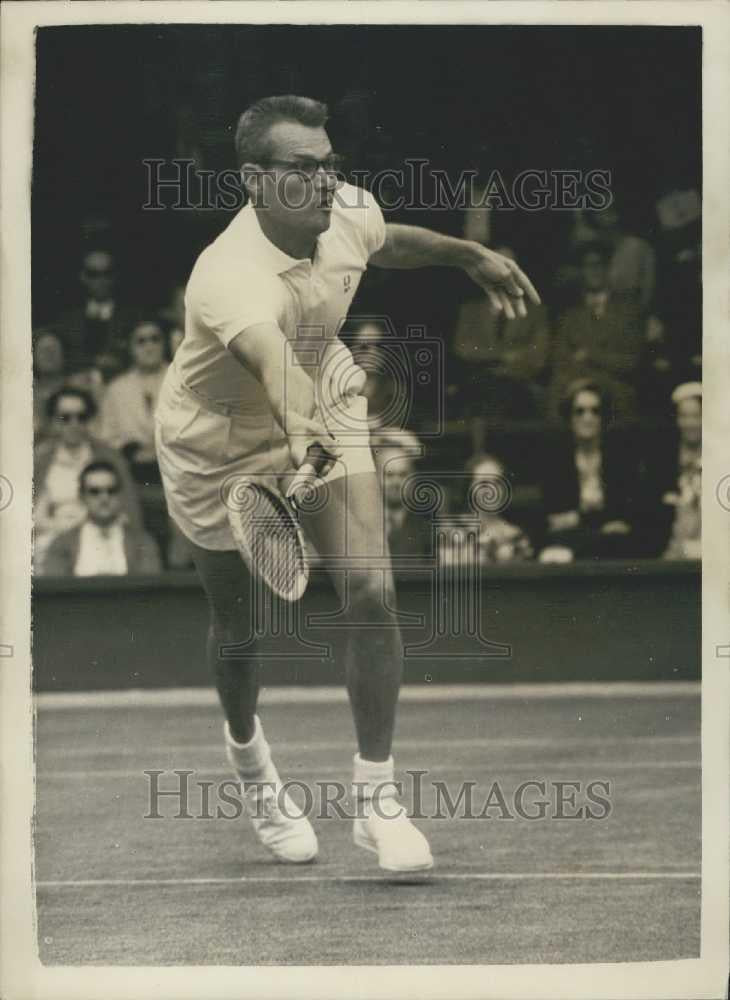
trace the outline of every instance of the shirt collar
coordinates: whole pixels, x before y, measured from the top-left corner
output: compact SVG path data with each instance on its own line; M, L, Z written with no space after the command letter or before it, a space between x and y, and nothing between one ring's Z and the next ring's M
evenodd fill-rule
M270 241L263 232L252 204L248 203L239 213L233 223L240 238L249 252L253 249L258 261L262 261L277 274L282 274L296 267L306 266L311 268L311 261L307 258L299 259L291 257Z

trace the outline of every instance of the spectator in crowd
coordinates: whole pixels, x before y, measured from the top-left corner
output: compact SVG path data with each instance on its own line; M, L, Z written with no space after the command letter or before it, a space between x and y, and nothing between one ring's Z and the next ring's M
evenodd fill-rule
M637 384L638 404L642 420L657 421L663 424L672 422L673 416L671 409L671 391L676 384L675 367L668 342L666 326L656 313L652 313L647 319L645 329L645 338L637 374Z
M59 336L50 329L45 328L36 332L33 337L33 397L34 419L34 439L36 443L52 434L46 410L48 400L61 386L70 386L84 390L91 395L98 411L104 396L104 386L97 372L91 369L70 375L66 374L63 344ZM97 415L89 421L89 429L92 434L101 433Z
M635 298L644 312L649 308L653 300L656 277L656 262L654 250L647 240L624 232L619 213L613 203L602 210L586 213L588 226L592 228L598 240L606 243L610 249L610 258L608 276L608 285L612 292L629 295Z
M655 312L663 327L662 346L671 371L672 385L701 380L702 365L701 202L700 193L693 184L670 185L662 193L655 205L659 225L658 252L659 263Z
M121 498L122 483L116 466L104 461L93 461L82 470L79 480L79 497L85 512L83 520L79 524L57 536L49 547L43 568L43 575L54 576L142 575L159 573L161 568L157 547L151 537L142 531L132 529L123 517Z
M168 304L160 312L160 316L165 325L167 337L169 356L174 356L184 336L185 328L185 285L177 285L172 290Z
M572 254L586 246L600 242L605 244L609 253L608 286L612 292L632 296L644 312L650 308L654 298L656 281L656 255L650 243L641 237L627 234L622 225L620 215L614 203L599 211L577 210L573 213L573 222L569 238L569 242ZM556 277L558 286L568 287L580 284L580 275L573 264L565 264L560 268Z
M450 352L457 363L455 378L465 414L469 416L494 416L515 419L535 419L543 414L545 389L539 384L546 371L550 340L546 308L542 305L527 304L527 316L508 321L502 312L495 315L483 293L460 304ZM496 251L513 260L517 259L511 247L502 246Z
M33 339L33 417L34 441L39 441L49 433L49 428L46 409L49 398L64 384L64 360L62 344L57 335L49 330L44 329L37 331Z
M383 491L385 531L391 554L395 557L425 555L430 547L430 522L427 516L418 513L408 501L406 486L407 480L415 473L415 463L421 452L421 446L415 435L408 431L391 428L383 428L372 433L371 441Z
M128 371L112 379L107 388L102 407L102 438L110 445L123 453L130 465L135 480L139 482L160 482L154 443L154 414L160 390L168 365L165 359L165 347L162 329L156 321L144 320L134 326L129 335L128 348L132 363Z
M78 492L80 472L91 462L99 460L109 462L117 471L122 490L122 510L131 527L140 530L142 522L140 505L126 462L122 455L90 434L89 423L96 413L96 405L92 396L85 390L65 385L49 397L47 404L47 416L52 425L53 437L39 443L34 450L34 483L35 497L34 522L34 541L36 565L40 565L47 546L56 535L80 523L86 512Z
M510 496L510 489L502 463L494 455L482 454L472 458L467 465L467 471L471 474L470 506L479 518L477 542L478 561L480 565L529 560L534 556L530 540L521 528L507 520L502 514Z
M347 339L354 360L368 375L362 394L368 399L368 422L373 429L390 426L406 415L404 408L408 404L403 385L403 362L398 354L399 344L394 341L393 351L388 348L382 328L375 321L367 321L358 327Z
M675 427L671 433L662 432L657 438L652 438L646 454L648 501L645 506L646 520L644 530L652 548L649 554L669 559L699 559L701 553L702 385L696 382L679 385L671 395L675 410Z
M610 433L605 430L605 415L609 407L605 391L591 380L579 380L568 387L561 412L567 424L567 431L545 446L542 479L543 504L547 517L547 545L541 554L541 561L569 561L573 558L618 557L631 554L635 544L631 519L638 499L638 458L631 439L617 431Z
M97 249L87 252L83 259L79 277L83 291L83 304L64 314L54 326L62 341L66 358L66 369L69 374L94 369L105 382L126 367L126 334L132 321L131 312L118 301L116 286L116 266L113 256L106 250Z
M590 378L603 386L613 399L614 411L611 415L618 423L630 423L636 416L636 380L645 339L645 333L641 311L634 297L611 292L608 281L608 253L602 245L589 245L582 251L582 292L580 301L565 311L558 320L555 340L549 405L551 416L557 417L568 386L578 378ZM603 413L604 421L610 415Z
M102 438L123 454L129 464L142 506L145 525L164 554L168 567L177 569L189 566L191 560L189 547L173 521L168 516L154 444L154 413L162 383L168 366L162 327L157 321L143 320L132 328L129 338L129 352L132 362L130 370L112 379L107 389L102 409Z

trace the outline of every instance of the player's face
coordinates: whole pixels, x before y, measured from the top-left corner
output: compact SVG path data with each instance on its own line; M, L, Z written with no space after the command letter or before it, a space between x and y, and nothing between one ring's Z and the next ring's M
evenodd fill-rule
M85 477L82 497L87 508L89 520L97 524L104 525L110 524L116 520L120 512L120 488L118 478L110 472L103 470L91 472Z
M329 228L334 194L339 182L333 173L328 173L317 165L334 154L325 129L311 127L295 122L280 122L272 126L269 134L270 150L266 171L262 178L264 205L284 225L318 234Z
M699 399L686 399L677 406L677 422L682 442L690 446L697 446L701 440L702 408Z
M577 439L585 441L596 439L601 433L601 400L597 394L589 390L578 392L572 403L571 421L574 434Z

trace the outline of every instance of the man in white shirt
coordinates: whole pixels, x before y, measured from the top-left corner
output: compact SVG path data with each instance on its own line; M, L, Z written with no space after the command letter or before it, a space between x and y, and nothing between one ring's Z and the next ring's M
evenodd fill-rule
M90 462L81 472L78 483L79 496L87 514L80 524L58 536L48 549L42 575L68 577L143 575L159 573L161 568L157 547L148 534L129 525L124 515L121 501L122 485L118 471L111 463L99 460Z
M540 300L519 266L475 243L408 226L385 225L381 211L367 191L337 182L338 163L325 130L327 107L306 97L277 97L260 100L240 117L236 134L238 164L250 200L218 238L198 258L186 291L186 333L167 375L157 414L157 451L170 512L193 545L193 558L210 601L212 615L208 652L226 717L225 738L229 759L244 784L244 793L258 838L280 861L305 862L315 858L318 843L307 819L278 794L281 784L256 712L259 667L254 656L220 657L221 647L243 646L251 638L245 613L251 602L250 578L231 536L221 492L232 475L244 473L286 474L302 464L309 446L317 442L334 456L326 475L329 489L326 507L307 517L306 527L320 555L361 558L357 569L333 575L350 626L346 676L359 748L354 764L354 786L361 816L355 820L354 843L376 853L382 870L397 873L417 872L433 866L428 844L394 797L391 748L403 653L399 632L387 608L393 604L393 575L382 567L387 554L382 499L367 440L367 414L363 416L356 448L345 433L335 442L326 426L339 399L360 391L365 379L337 335L367 264L400 268L440 265L461 267L509 318L526 313L523 296Z
M112 470L92 466L84 472L80 485L80 493L87 508L87 519L80 525L78 551L74 566L74 576L126 575L129 570L124 543L124 530L120 512L118 479Z
M142 526L142 512L126 461L119 453L90 434L89 427L96 413L96 403L89 392L67 384L47 398L46 413L52 434L34 448L34 561L36 567L42 566L46 549L56 535L80 523L85 515L85 509L79 494L79 477L83 469L92 461L103 460L115 468L122 484L122 506L129 523L136 529Z

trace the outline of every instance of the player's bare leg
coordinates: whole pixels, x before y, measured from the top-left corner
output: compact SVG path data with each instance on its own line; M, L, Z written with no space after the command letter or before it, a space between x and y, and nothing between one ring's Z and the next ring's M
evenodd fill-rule
M209 600L211 616L207 645L208 665L215 677L220 700L226 717L224 732L226 752L229 762L241 781L246 810L259 840L279 860L295 864L310 861L317 855L317 841L311 825L282 789L282 783L273 761L256 709L259 686L259 667L255 647L250 642L251 578L238 551L210 551L193 545L193 559Z
M433 863L427 841L411 822L396 797L391 749L403 662L402 636L394 618L395 594L384 527L382 497L377 475L373 470L329 481L327 503L319 512L303 516L302 522L323 558L351 559L357 568L333 572L333 581L349 621L346 661L346 680L360 752L355 756L353 790L362 807L363 818L355 819L354 838L357 844L378 854L380 867L390 872L415 872L431 868Z
M195 566L207 594L210 610L210 622L207 640L207 661L215 680L219 696L232 736L240 743L248 742L254 735L254 723L259 687L259 664L255 655L255 648L245 641L250 637L248 625L251 589L250 574L237 551L213 551L192 546ZM232 655L237 646L241 655ZM222 655L223 649L228 649L228 656Z

